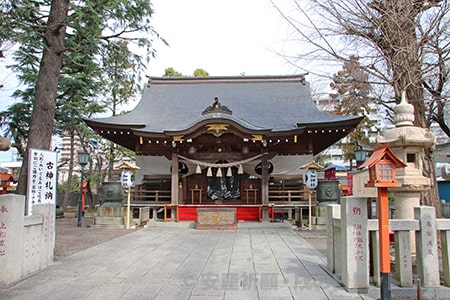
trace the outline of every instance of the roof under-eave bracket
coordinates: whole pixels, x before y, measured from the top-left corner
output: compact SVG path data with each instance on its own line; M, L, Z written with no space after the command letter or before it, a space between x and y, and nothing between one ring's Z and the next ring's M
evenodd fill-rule
M299 169L316 169L314 170L324 169L322 168L324 167L319 164L313 161L312 161L308 163L299 167Z

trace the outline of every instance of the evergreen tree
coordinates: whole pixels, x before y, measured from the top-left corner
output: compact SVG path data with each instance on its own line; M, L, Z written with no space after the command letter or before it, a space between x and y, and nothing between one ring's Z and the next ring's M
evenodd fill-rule
M63 1L2 1L0 19L3 31L0 35L0 47L10 40L16 43L13 68L17 73L19 79L25 88L14 93L15 97L21 101L20 105L10 107L7 111L2 113L1 123L14 138L15 145L26 146L26 148L49 149L52 135L56 132L66 130L74 124L81 124L82 117L100 111L104 108L100 103L112 89L105 83L112 79L104 76L109 61L116 61L116 71L140 74L147 61L157 53L152 48L153 37L160 38L151 25L150 19L153 12L149 1L79 1L75 2ZM19 152L25 157L17 191L22 194L26 192L27 172L27 151L22 148ZM147 53L142 57L131 54L131 42L144 49ZM30 125L19 130L20 125L15 122L20 110L25 119L20 119ZM133 57L133 61L123 64L124 60L120 61L119 56L127 58ZM134 87L139 77L129 76L128 79L137 80L127 84ZM120 50L116 51L104 50L113 45ZM122 93L122 99L127 98L123 92L114 88L114 92ZM138 90L133 87L132 94Z

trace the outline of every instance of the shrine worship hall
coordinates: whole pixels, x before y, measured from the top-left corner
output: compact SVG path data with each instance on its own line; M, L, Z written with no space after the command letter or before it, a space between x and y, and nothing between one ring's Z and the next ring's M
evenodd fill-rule
M136 153L136 164L135 185L132 191L131 204L132 208L149 207L153 212L154 218L163 211L163 221L196 221L199 226L204 221L212 223L229 222L275 220L280 212L283 218L290 218L302 208L317 204L314 193L310 193L303 180L303 176L313 165L313 157L354 130L363 117L336 115L317 110L310 93L310 87L303 74L280 76L190 77L150 77L140 102L126 115L84 120L97 134Z

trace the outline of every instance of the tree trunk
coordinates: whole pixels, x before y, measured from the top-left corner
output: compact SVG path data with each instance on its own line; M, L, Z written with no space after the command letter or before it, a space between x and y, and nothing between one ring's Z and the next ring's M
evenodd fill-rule
M442 216L440 199L438 190L438 186L435 171L433 160L433 154L431 149L425 149L425 156L423 164L423 170L424 176L430 178L431 182L430 190L425 191L422 195L421 204L424 205L431 206L435 207L436 211L436 217L439 218Z
M397 101L400 101L402 92L406 90L408 100L414 107L414 125L423 128L429 127L426 117L426 111L424 99L424 94L422 64L416 31L416 27L415 20L420 11L408 0L399 0L395 1L389 1L377 2L376 7L382 13L382 17L377 21L383 33L379 39L374 41L379 46L392 70L392 83ZM440 215L440 205L433 160L432 149L425 149L425 155L423 165L423 175L431 179L431 184L430 189L422 194L422 204L435 207L438 214Z
M51 146L51 141L53 130L59 76L62 66L66 26L65 21L67 17L69 4L69 0L52 0L50 10L50 14L44 36L43 52L35 91L35 95L28 137L27 150L24 155L24 158L18 182L17 193L25 195L27 190L28 173L29 149L44 149L49 150Z

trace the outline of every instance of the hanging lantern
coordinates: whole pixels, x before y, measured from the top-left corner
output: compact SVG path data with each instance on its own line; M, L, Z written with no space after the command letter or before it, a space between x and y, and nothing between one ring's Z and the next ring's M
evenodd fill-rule
M212 177L212 172L211 167L208 167L207 173L207 177Z
M197 150L194 146L190 146L188 150L188 154L193 155L197 152Z
M262 175L262 164L261 162L257 164L254 169L257 174ZM270 162L268 162L268 174L271 174L273 172L274 168L273 164Z
M217 171L216 176L218 177L222 177L223 175L222 176L222 172L221 168L218 168Z
M231 167L228 167L227 173L226 176L228 177L232 177L232 171Z
M197 174L201 174L202 172L199 164L198 166L197 164L195 173Z
M248 145L246 144L244 145L243 145L242 149L242 153L245 155L249 154L250 150Z

